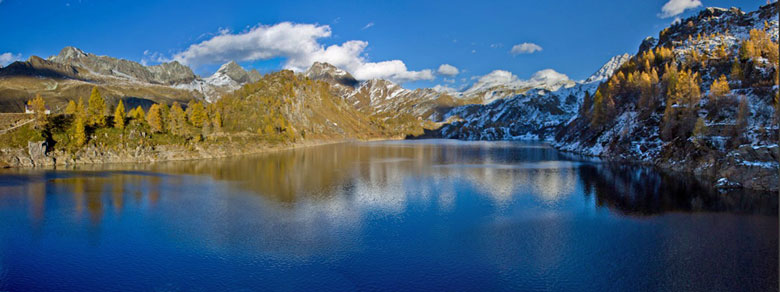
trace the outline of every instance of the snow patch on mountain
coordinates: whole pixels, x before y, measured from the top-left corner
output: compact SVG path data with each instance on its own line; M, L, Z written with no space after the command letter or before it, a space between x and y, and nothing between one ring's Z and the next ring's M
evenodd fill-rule
M580 82L571 81L567 76L552 70L543 70L536 73L528 80L521 80L510 72L498 70L482 77L471 88L460 94L469 95L482 94L486 101L494 98L490 103L461 106L455 108L442 115L441 120L456 121L439 128L433 136L466 140L553 140L558 129L575 118L586 94L594 94L600 81L609 77L624 62L629 59L630 55L624 54L612 58L586 81ZM512 96L497 98L497 94L512 94Z
M627 61L631 59L631 55L626 53L621 55L615 56L613 57L596 72L585 80L584 83L599 82L606 80L618 69Z

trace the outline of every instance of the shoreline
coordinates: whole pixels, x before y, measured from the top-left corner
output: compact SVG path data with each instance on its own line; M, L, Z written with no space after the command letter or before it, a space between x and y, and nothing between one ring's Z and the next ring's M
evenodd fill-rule
M297 149L318 146L351 142L394 141L403 139L396 137L359 139L359 138L326 140L308 140L299 142L271 144L267 143L248 145L231 142L220 144L170 145L161 145L132 149L102 150L90 146L75 153L67 153L63 151L57 151L45 152L41 143L28 142L28 148L0 149L0 169L70 169L88 165L149 163L213 159L235 157Z
M727 168L737 168L731 172L748 171L750 166L729 164L727 160L725 167L716 168L711 165L693 164L680 164L681 166L676 167L678 164L673 161L662 162L633 159L622 157L613 158L585 153L584 152L565 149L553 143L549 143L550 147L560 152L587 157L596 158L606 162L617 163L627 163L654 168L658 170L672 174L679 174L693 177L711 187L722 190L737 189L744 189L756 191L775 193L780 192L780 187L776 184L771 184L766 188L760 188L745 186L748 179L755 180L755 176L748 176L742 179L731 178L725 177L722 172ZM780 169L774 169L773 174L762 176L760 178L776 181L780 180ZM721 186L719 182L724 178L726 183Z
M34 148L41 147L38 143L29 142L28 149L0 149L0 169L74 169L80 166L96 165L129 164L187 161L228 158L268 153L326 145L354 142L399 141L408 140L403 137L398 137L336 139L308 140L299 142L270 144L266 142L249 145L231 142L220 144L172 145L149 146L139 149L100 150L93 147L88 147L76 153L66 153L62 151L54 151L47 153L40 151L36 152ZM555 144L548 141L535 141L547 144L550 148L560 152L584 157L593 158L612 163L625 163L654 168L667 173L689 175L714 188L725 189L741 188L757 191L778 192L778 187L771 185L767 188L746 187L744 181L736 181L739 185L718 186L718 180L722 177L716 173L720 170L709 167L701 168L700 165L677 167L670 167L651 161L630 159L623 157L615 158L593 155L581 152L564 149ZM780 173L776 171L774 175L765 176L769 178L777 178ZM727 177L728 183L735 182ZM429 138L411 140L425 140ZM466 141L458 139L451 140Z

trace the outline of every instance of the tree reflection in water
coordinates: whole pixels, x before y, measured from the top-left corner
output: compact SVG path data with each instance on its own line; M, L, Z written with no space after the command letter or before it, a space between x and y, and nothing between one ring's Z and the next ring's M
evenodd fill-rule
M630 215L650 215L668 212L727 212L765 214L769 215L778 213L778 197L774 194L766 192L753 192L746 190L738 190L720 191L707 187L698 180L678 174L671 174L656 171L648 167L643 167L610 163L583 165L577 172L584 187L586 196L595 195L597 205L606 207Z
M8 170L1 174L0 195L26 192L30 221L38 225L42 220L49 200L68 205L77 219L87 215L92 224L98 224L108 211L118 216L129 202L140 208L153 208L166 196L185 196L183 183L208 183L207 178L225 182L228 186L255 193L288 209L301 201L325 205L346 200L370 205L385 212L403 212L410 195L421 196L435 201L442 209L453 208L457 203L458 189L453 185L461 183L467 184L498 206L510 205L519 196L529 195L542 204L554 205L571 196L594 197L595 207L604 207L628 215L651 215L672 212L702 211L777 214L777 195L740 190L723 193L705 187L695 179L662 173L646 167L590 161L557 152L543 145L505 142L434 142L417 142L348 143L304 148L255 155L221 159L140 164L126 164L79 167L78 171ZM186 179L193 176L201 179Z

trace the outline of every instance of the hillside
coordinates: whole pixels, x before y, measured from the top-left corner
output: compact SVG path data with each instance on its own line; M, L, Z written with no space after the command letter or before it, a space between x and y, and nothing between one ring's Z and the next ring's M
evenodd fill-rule
M316 139L331 140L360 138L365 139L403 135L403 132L396 132L396 129L387 127L385 123L359 111L340 96L333 94L330 83L310 79L302 75L286 70L262 76L257 82L247 84L230 94L225 95L213 104L216 109L222 112L223 124L226 131L258 132L262 134L283 134L288 139Z
M348 72L326 63L315 62L303 75L316 80L320 80L330 84L334 94L340 96L348 103L363 114L371 116L388 124L404 127L404 124L415 123L418 119L425 120L433 116L438 115L455 106L469 103L469 101L456 99L448 94L429 89L422 89L410 90L388 80L376 79L359 82Z
M497 70L479 79L467 89L462 91L446 91L428 88L410 90L388 80L376 79L359 82L350 73L329 64L316 62L302 74L315 80L321 80L330 83L335 94L341 96L350 104L364 114L372 116L387 123L400 125L412 123L417 120L427 120L431 122L443 122L454 115L453 109L466 106L476 107L488 104L538 89L545 91L553 91L563 88L570 89L578 83L568 79L565 75L549 70L540 71L529 80L521 80L507 71Z
M124 100L116 106L109 105L108 100L101 96L102 89L93 86L86 102L69 103L63 114L43 115L44 98L33 99L31 108L40 108L35 115L16 115L6 123L13 130L0 132L0 166L68 165L82 163L130 162L229 156L294 145L349 140L401 137L422 131L419 121L393 127L354 108L341 97L332 93L330 84L323 81L316 81L287 70L261 76L258 80L246 84L211 104L193 100L186 104L153 103L147 109L140 106L125 106ZM35 122L21 122L28 119Z
M561 150L618 160L637 161L673 170L694 173L724 188L740 186L757 189L777 189L780 152L778 146L778 13L776 5L767 5L747 14L737 9L708 8L661 31L658 38L646 38L635 55L616 56L590 77L580 82L547 82L547 86L534 85L533 89L522 88L530 81L519 81L500 71L488 80L477 82L468 90L453 95L460 96L477 88L484 90L481 98L492 102L455 107L442 115L440 119L448 121L441 127L416 138L439 137L472 140L548 140Z
M586 102L576 118L559 132L555 143L560 149L591 155L644 162L673 170L691 172L706 178L723 187L741 186L758 189L778 189L778 161L780 154L778 147L778 13L776 5L767 5L754 12L745 13L736 9L709 8L662 31L657 38L646 38L636 56L619 68L607 82L602 83L594 97Z
M26 102L37 94L55 114L48 120L50 128L43 129L24 126L5 134L7 147L24 148L22 137L53 140L53 150L77 155L84 145L73 146L74 111L66 113L66 107L98 90L106 104L105 115L109 115L120 101L132 112L128 117L135 137L165 137L144 142L153 145L202 145L241 137L242 145L404 137L476 140L545 140L564 151L612 159L638 162L676 171L691 172L724 188L778 189L780 102L778 78L778 7L770 4L748 14L737 9L708 8L661 31L658 36L645 38L636 54L615 56L584 81L575 81L551 69L539 71L526 81L507 71L496 70L481 77L461 91L441 87L410 90L389 80L358 80L350 73L327 63L315 62L306 72L283 71L262 75L255 70L247 71L233 61L222 65L211 77L195 76L190 68L176 62L147 66L131 61L86 53L74 47L65 47L58 55L43 59L35 56L0 69L0 112L21 112ZM87 126L86 147L103 147L112 144L111 135L125 136L126 131L109 130L110 125ZM186 110L187 122L165 122L174 103ZM161 111L161 122L150 122L146 117L154 107ZM190 122L194 105L203 110L202 117ZM23 118L7 124L19 126Z
M509 97L499 98L489 104L478 104L456 107L442 115L442 120L451 121L436 130L427 132L423 137L433 137L452 138L466 140L549 140L554 138L556 132L576 115L586 95L592 95L595 91L598 84L629 59L629 55L625 54L612 58L589 78L581 82L566 81L552 87L537 84L533 89L524 89L522 93ZM474 88L480 86L480 82L465 92L476 92ZM496 88L501 83L494 83L490 88ZM489 89L488 94L497 93Z

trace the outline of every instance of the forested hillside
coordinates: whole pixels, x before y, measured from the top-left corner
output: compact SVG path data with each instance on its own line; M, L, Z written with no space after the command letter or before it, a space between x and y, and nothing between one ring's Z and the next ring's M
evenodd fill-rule
M586 96L577 118L559 132L555 145L565 150L600 156L644 161L672 169L689 171L710 177L724 187L741 184L752 188L777 189L778 149L778 79L777 6L768 5L755 12L745 13L735 9L730 10L709 8L662 31L657 39L647 39L634 57L622 65L609 80L601 84L593 96Z
M414 119L391 123L359 111L335 94L329 83L313 80L286 70L265 75L256 82L247 84L213 103L192 100L186 104L155 103L148 106L126 106L122 100L112 107L103 96L100 87L93 87L90 96L68 103L62 113L47 114L46 100L39 96L28 102L28 109L34 112L29 122L0 135L0 153L4 164L9 166L42 164L47 165L78 163L105 160L110 161L163 160L179 154L182 158L202 152L222 156L261 151L264 147L302 143L400 137L414 133L421 133L423 121Z

